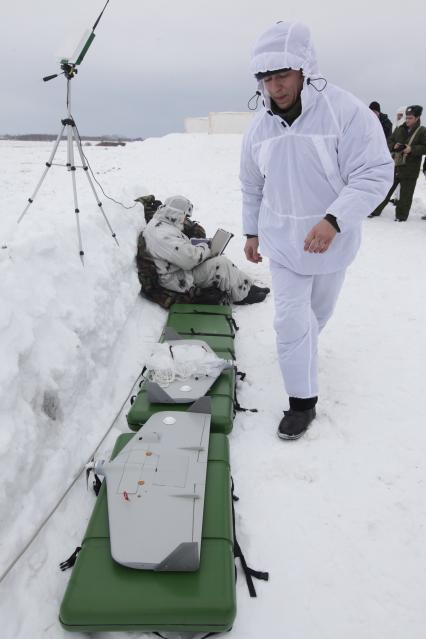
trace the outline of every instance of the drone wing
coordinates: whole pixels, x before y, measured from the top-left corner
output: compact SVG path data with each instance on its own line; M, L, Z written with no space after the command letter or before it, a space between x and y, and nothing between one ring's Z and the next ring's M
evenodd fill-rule
M153 415L114 460L103 465L99 471L106 476L111 546L111 553L114 560L128 567L161 571L194 571L199 567L205 485L210 427L210 398L203 397L189 408L188 412L163 412Z

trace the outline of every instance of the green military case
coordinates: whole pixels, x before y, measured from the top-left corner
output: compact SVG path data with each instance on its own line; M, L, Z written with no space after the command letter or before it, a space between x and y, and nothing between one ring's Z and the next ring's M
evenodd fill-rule
M200 339L206 341L215 352L221 351L227 353L225 357L235 359L235 353L233 340L236 326L232 318L232 309L230 306L208 305L186 304L173 304L170 309L166 326L172 328L187 339Z
M185 314L170 313L167 321L166 326L175 329L180 335L189 335L200 336L197 338L202 339L204 335L220 336L234 338L235 332L233 325L229 320L229 316L221 315L213 315L189 313Z
M229 434L233 428L235 390L236 378L235 368L224 370L208 392L207 396L212 397L211 432ZM186 411L191 404L174 404L150 403L143 383L140 392L138 393L127 416L127 421L130 429L136 431L155 413L163 411Z
M169 309L170 314L189 314L212 315L232 316L232 307L228 305L212 305L190 304L176 304L171 305L170 310Z
M210 434L204 510L200 569L195 572L156 572L131 569L116 563L111 559L106 491L105 484L102 486L82 543L82 549L78 556L62 602L59 619L63 627L70 631L86 632L143 630L150 631L223 632L231 627L236 614L235 571L233 549L232 511L228 440L224 434ZM118 438L112 457L116 456L134 434L123 434Z

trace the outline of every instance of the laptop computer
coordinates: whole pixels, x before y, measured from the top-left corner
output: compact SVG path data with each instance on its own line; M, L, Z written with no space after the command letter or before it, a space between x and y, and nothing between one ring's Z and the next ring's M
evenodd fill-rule
M219 228L216 232L211 241L211 247L210 245L211 253L211 258L222 254L229 242L233 238L234 234Z

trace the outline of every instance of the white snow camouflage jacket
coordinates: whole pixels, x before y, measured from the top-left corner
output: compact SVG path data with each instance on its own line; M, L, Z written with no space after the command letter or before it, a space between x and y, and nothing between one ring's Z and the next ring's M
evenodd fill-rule
M192 269L210 257L210 249L207 242L193 246L188 238L183 232L185 215L192 206L190 202L182 196L175 196L167 199L164 204L159 208L145 228L143 234L149 254L153 257L161 286L167 289L183 293L189 291L194 285Z
M259 39L254 48L251 64L252 74L286 68L303 69L304 81L301 95L302 113L290 126L270 110L271 99L261 80L258 89L263 94L264 108L257 114L243 139L240 175L243 199L243 234L259 235L260 249L266 256L300 274L330 273L347 267L355 257L361 241L361 223L385 198L393 182L394 168L378 118L353 95L331 84L321 91L324 81L319 79L315 52L311 42L309 29L301 23L278 23L266 31ZM304 240L308 232L328 213L334 215L341 230L325 253L313 254L304 251Z

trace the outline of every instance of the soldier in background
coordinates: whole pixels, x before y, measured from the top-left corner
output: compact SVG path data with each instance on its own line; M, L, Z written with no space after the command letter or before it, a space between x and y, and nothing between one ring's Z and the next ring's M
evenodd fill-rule
M392 132L392 124L390 120L387 115L381 112L381 106L376 100L370 103L369 107L378 118L382 126L386 139L388 139Z
M407 106L401 106L397 111L392 127L392 133L398 127L405 123L405 114ZM394 191L393 198L389 201L395 206L397 206L400 196L400 185L398 185Z
M395 221L405 222L408 217L418 176L420 171L422 157L426 152L426 128L422 126L420 119L423 108L419 105L411 105L406 110L406 122L395 129L387 144L395 161L395 170L394 183L385 199L368 217L380 216L384 208L388 204L395 189L400 185L400 198L396 206Z

